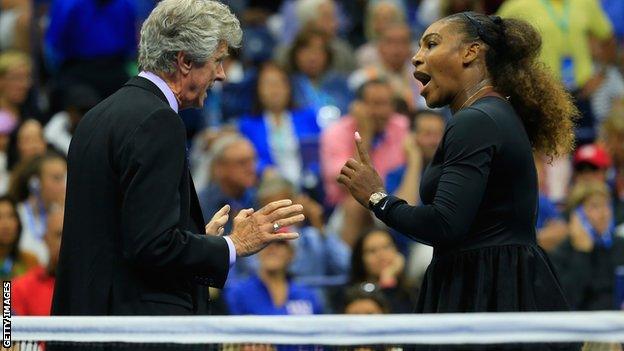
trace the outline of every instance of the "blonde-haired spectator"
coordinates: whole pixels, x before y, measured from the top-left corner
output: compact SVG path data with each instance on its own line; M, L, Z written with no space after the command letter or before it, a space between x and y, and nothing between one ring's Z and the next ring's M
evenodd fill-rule
M622 308L614 300L615 287L614 282L616 267L624 265L624 238L616 236L612 210L610 190L604 182L590 181L577 183L572 190L569 196L567 206L570 214L569 237L552 255L553 261L557 266L563 289L572 308L578 310L605 310Z
M363 67L379 63L380 59L377 45L377 41L382 33L388 25L395 23L405 23L405 16L403 7L399 0L382 0L378 1L370 1L367 6L365 15L364 32L367 42L359 47L355 53L357 61L358 67Z
M24 114L30 111L23 111L23 106L27 99L29 91L32 85L32 63L30 58L24 53L17 51L7 51L0 54L0 110L10 116L15 122L19 122Z
M600 134L600 138L610 157L612 162L612 166L607 172L607 180L612 190L614 198L614 207L616 222L618 224L624 222L624 103L616 104L608 116L601 125Z

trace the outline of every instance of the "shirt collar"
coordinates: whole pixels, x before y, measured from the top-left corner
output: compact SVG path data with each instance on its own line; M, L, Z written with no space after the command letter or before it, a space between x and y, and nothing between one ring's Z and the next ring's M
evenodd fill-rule
M172 90L162 78L155 74L151 72L145 71L141 71L138 76L142 77L149 80L157 86L162 92L165 96L167 100L170 107L177 113L179 108L177 100Z

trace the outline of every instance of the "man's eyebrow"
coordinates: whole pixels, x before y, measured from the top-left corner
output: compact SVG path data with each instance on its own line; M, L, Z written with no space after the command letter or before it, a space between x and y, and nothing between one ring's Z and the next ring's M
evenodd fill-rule
M419 41L419 44L421 44L427 40L428 38L433 37L442 37L437 33L430 33L426 35Z

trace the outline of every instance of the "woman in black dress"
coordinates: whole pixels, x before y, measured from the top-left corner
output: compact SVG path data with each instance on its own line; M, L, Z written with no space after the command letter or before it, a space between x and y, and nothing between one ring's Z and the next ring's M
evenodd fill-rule
M361 148L361 139L356 135L359 160L350 159L344 166L338 179L362 205L369 207L382 222L416 240L434 247L434 256L425 276L416 310L425 313L450 312L539 311L567 310L567 304L555 273L545 253L537 246L535 229L538 188L532 149L554 157L566 153L573 147L573 120L577 113L569 96L551 74L537 60L542 40L534 28L522 21L472 13L459 13L437 21L428 28L420 41L420 49L412 60L415 70L414 76L425 85L422 94L430 107L450 106L455 115L448 124L442 141L422 180L420 192L423 206L411 206L401 199L385 194L381 180L371 165L367 151Z

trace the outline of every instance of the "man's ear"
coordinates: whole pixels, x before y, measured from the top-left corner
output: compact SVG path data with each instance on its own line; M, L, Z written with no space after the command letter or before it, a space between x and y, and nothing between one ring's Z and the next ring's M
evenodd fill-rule
M470 65L471 63L477 59L482 49L483 48L479 42L473 42L468 44L467 44L463 47L462 62L464 66Z
M185 76L188 75L191 69L193 63L192 62L185 52L181 51L179 51L176 56L176 63L179 68L181 74Z

